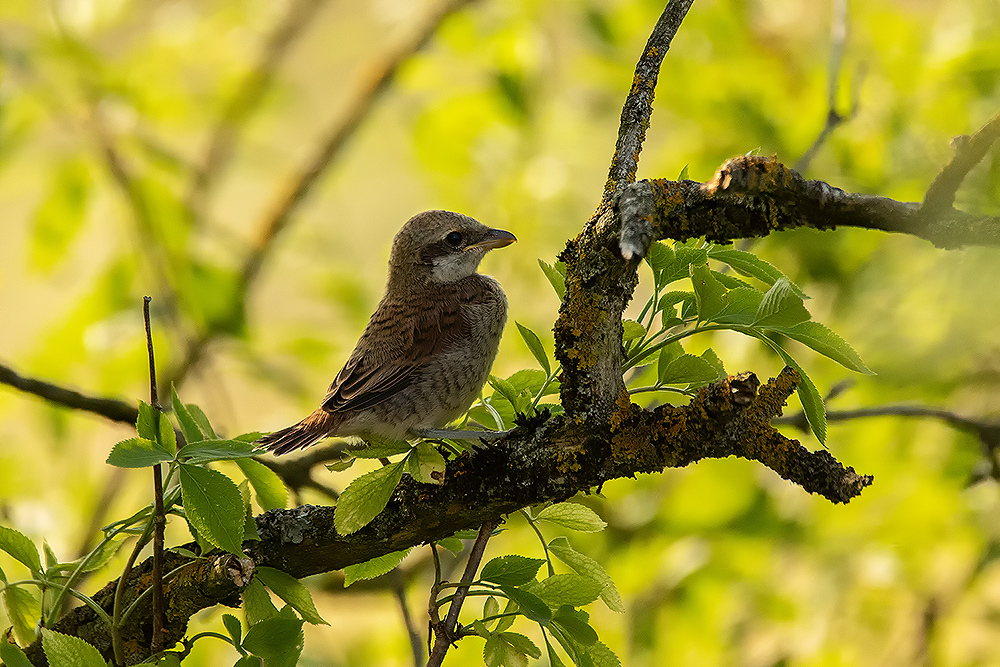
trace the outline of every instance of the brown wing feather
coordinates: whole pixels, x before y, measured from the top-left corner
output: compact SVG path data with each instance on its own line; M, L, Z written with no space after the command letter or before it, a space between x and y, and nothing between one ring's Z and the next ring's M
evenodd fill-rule
M461 315L461 305L475 299L469 285L445 286L444 293L428 299L411 298L404 302L384 300L373 315L355 350L330 387L321 407L328 412L363 410L382 402L406 388L417 379L420 370L433 356L442 352L454 341L467 335L467 327Z

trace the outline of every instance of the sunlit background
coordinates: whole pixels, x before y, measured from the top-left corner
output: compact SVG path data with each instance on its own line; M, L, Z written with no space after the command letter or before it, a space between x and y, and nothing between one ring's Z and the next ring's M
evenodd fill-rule
M536 261L551 261L599 202L633 66L663 5L649 0L478 0L448 16L421 52L408 59L287 221L240 310L232 298L242 263L295 178L391 53L418 32L439 3L410 0L2 0L0 21L0 361L21 373L87 392L134 401L148 396L141 296L153 296L156 355L163 378L175 376L188 342L210 328L217 333L178 388L229 435L285 427L313 409L349 352L382 292L391 237L410 215L430 207L457 210L514 233L520 242L488 256L482 268L503 282L513 319L539 332L548 348L558 303ZM569 536L575 547L604 563L627 602L624 616L592 604L593 625L626 665L1000 665L1000 496L979 439L935 421L884 417L831 423L827 445L839 460L875 477L875 484L847 506L832 506L745 460L728 459L604 485L603 495L582 498L611 525L603 534ZM1000 419L1000 255L994 250L941 251L915 238L847 230L778 234L753 246L809 293L812 316L847 338L877 376L859 377L807 350L794 351L824 395L843 380L854 383L830 402L830 410L904 402L941 407L978 420ZM843 58L837 73L836 110L845 116L804 173L845 189L916 202L950 155L949 138L975 131L1000 109L1000 0L871 0L848 3ZM639 176L707 180L725 158L755 150L795 165L819 134L828 113L834 6L805 0L702 0L694 5L664 61ZM148 476L107 467L106 453L131 430L0 386L0 519L71 560L101 526L149 502ZM302 665L410 665L414 662L389 577L346 589L329 574L308 581L329 627L307 626ZM691 341L691 351L713 346L730 370L776 375L781 361L750 339L720 335ZM960 208L1000 215L1000 153L994 150L959 191ZM212 137L237 95L266 70L257 98L235 122L232 149L199 184ZM407 603L423 633L430 572L426 547L403 563ZM540 545L514 516L486 553L540 555ZM502 377L535 362L511 327L493 372ZM237 654L220 642L201 641L190 665L232 664ZM482 640L462 640L446 664L481 663ZM274 32L291 14L304 21L273 58ZM90 593L121 571L124 554L84 586ZM197 615L191 628L220 628L220 609ZM168 545L190 540L182 523L168 527ZM341 490L356 473L318 474ZM21 567L0 553L7 575ZM513 629L537 637L526 622Z

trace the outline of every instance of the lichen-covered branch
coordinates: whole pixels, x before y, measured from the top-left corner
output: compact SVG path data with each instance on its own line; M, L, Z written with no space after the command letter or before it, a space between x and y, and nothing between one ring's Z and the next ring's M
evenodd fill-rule
M743 156L727 160L709 182L654 180L641 181L627 187L620 197L618 207L622 220L620 247L624 257L643 256L652 238L684 239L698 237L719 242L767 235L773 232L800 227L823 229L850 227L910 234L927 240L942 248L1000 244L1000 217L970 214L950 208L929 213L917 203L901 202L879 196L849 193L818 180L807 180L775 159L757 156Z
M523 422L510 436L484 449L449 460L443 485L425 485L405 476L385 510L363 530L345 537L335 531L333 507L308 506L267 512L256 518L260 540L245 543L246 561L217 553L195 562L168 551L165 569L179 572L165 584L167 646L183 637L187 618L200 609L219 604L232 604L255 566L272 566L299 578L330 571L476 527L532 504L562 501L612 480L686 465L707 458L737 456L762 463L782 477L833 502L848 502L873 480L841 465L826 451L811 452L778 432L770 423L799 383L796 371L787 369L761 387L752 373L732 377L704 388L688 406L662 406L651 412L632 405L625 394L613 420L599 427L581 425L571 419L541 417ZM83 637L110 657L111 644L104 627L88 607L78 607L52 629ZM131 660L148 654L151 607L144 604L124 633ZM126 599L133 600L149 586L149 561L132 571ZM96 595L97 602L110 610L113 582Z

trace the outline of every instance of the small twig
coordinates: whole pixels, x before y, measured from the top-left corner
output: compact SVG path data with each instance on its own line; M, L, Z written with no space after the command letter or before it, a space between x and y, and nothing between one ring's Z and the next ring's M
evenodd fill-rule
M1000 136L1000 112L972 136L962 135L952 140L954 154L951 160L940 172L928 189L921 205L921 212L927 216L934 216L946 212L952 208L958 188L971 170L983 159L990 148Z
M407 602L404 575L398 566L392 570L389 576L391 589L399 605L404 625L410 642L413 659L415 667L420 667L423 663L423 651L421 637L414 624Z
M138 539L125 565L116 585L113 605L111 635L115 664L119 667L125 666L124 644L122 640L120 623L124 605L124 595L127 583L138 555L148 542L148 533L144 532Z
M478 570L488 541L494 530L500 523L499 518L483 523L472 549L462 578L451 601L448 613L443 623L438 620L435 624L436 616L437 594L441 588L436 578L436 584L432 592L431 607L433 611L431 623L435 638L426 667L439 667L448 649L457 638L458 617L465 598ZM435 574L440 575L440 567L435 552Z
M157 464L152 466L154 487L153 539L152 588L153 603L152 634L150 649L152 654L160 653L163 649L164 616L163 569L164 531L166 520L164 512L163 493L162 466ZM167 419L159 403L153 345L151 330L149 308L151 297L144 296L143 312L147 344L150 380L150 400L159 420Z

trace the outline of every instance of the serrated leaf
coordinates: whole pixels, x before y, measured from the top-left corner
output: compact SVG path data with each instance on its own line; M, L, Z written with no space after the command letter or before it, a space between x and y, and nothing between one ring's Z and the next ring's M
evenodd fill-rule
M304 620L312 624L329 625L326 621L319 615L308 589L296 578L280 570L265 566L257 566L256 571L256 576L265 586L298 612Z
M157 415L158 411L150 405L140 400L138 410L138 415L136 425L137 434L142 438L153 441L157 440L158 432L158 420Z
M657 376L658 378L665 374L671 362L684 354L682 346L679 342L674 342L660 349L657 360Z
M482 615L483 619L490 618L498 615L500 610L498 599L490 594L484 602Z
M242 545L244 538L244 509L242 497L236 484L225 475L217 471L186 463L180 463L178 469L185 516L202 537L214 546L242 556Z
M42 628L42 646L49 665L61 667L107 667L107 664L97 649L80 638L55 632L47 628Z
M159 431L157 441L164 449L172 455L176 454L177 446L176 434L172 424L166 415L161 410L156 410L156 421Z
M287 504L287 490L280 477L272 470L265 465L254 459L237 459L236 462L254 490L258 504L265 510L286 508Z
M186 406L190 415L204 435L205 438L214 439L219 439L210 423L209 419L198 405L189 403Z
M387 458L392 456L409 452L412 447L411 443L401 440L397 441L393 440L370 441L367 447L359 450L354 450L351 452L356 458L365 459L376 459Z
M790 282L785 278L781 278L773 284L769 290L763 296L753 324L762 328L785 327L792 327L802 322L809 320L810 316L801 299L792 288Z
M722 324L750 325L756 320L764 293L752 287L743 287L730 290L725 294L725 304L721 310L713 316L712 321Z
M490 385L505 399L513 406L516 411L518 406L520 393L505 379L490 375L488 380Z
M547 375L551 373L551 366L545 350L538 336L531 330L518 322L515 322L519 332L526 345Z
M622 320L623 334L622 340L625 342L640 338L646 333L645 327L637 322L632 320Z
M574 573L565 573L551 576L524 588L541 599L551 608L558 608L564 605L579 606L589 604L599 597L603 588L602 584L590 578Z
M254 577L241 593L244 601L244 607L248 625L253 626L267 619L277 616L279 612L273 603L269 594L263 584Z
M796 389L810 428L821 444L825 445L826 431L827 426L825 408L822 398L812 381L798 363L776 343L762 334L756 336L778 353L786 364L794 369L799 373L801 380Z
M613 581L604 568L599 562L573 549L566 537L558 537L551 541L548 546L549 550L578 574L592 579L603 586L600 595L608 608L619 613L625 613L625 607L620 595Z
M720 379L727 375L723 362L718 356L712 348L707 348L700 356L712 365L716 370Z
M232 667L263 667L262 661L259 657L251 655L247 655L241 657Z
M663 372L659 377L660 384L688 384L710 382L718 379L718 371L711 363L704 358L689 354L684 354L669 363L665 368L657 369Z
M113 447L106 460L107 464L122 468L139 468L148 467L172 460L173 456L156 442L140 437L126 439L119 442Z
M231 614L226 613L222 615L222 620L225 627L230 636L233 640L236 646L240 646L243 632L242 624L238 618Z
M519 606L513 601L507 598L503 613L503 614L497 621L494 632L502 632L508 630L513 624L516 618L516 614Z
M718 282L706 264L691 264L690 269L690 275L696 298L698 320L704 322L709 321L726 306L725 296L726 288Z
M548 605L536 595L522 588L511 586L501 586L500 589L506 596L518 606L518 611L527 618L538 623L546 624L550 621L552 613Z
M780 279L787 278L779 269L766 261L751 253L731 248L725 248L720 246L712 249L708 254L710 258L727 264L741 274L758 279L770 286ZM799 287L789 280L789 284L796 294L803 299L808 298Z
M29 538L15 529L0 526L0 549L8 554L29 568L34 576L39 574L42 570L40 557L37 548Z
M249 628L243 642L244 649L262 658L266 667L295 667L302 651L304 639L303 628L303 620L294 617L289 608L285 607L278 615L259 622Z
M539 259L538 264L561 301L565 298L566 287L565 286L565 264L561 262L556 262L553 266ZM560 272L560 264L562 269Z
M9 621L13 626L19 641L26 644L35 639L34 628L40 612L39 603L31 591L17 585L7 585L0 592L0 598L3 602Z
M341 472L346 470L353 466L357 459L355 456L348 456L341 453L342 458L330 463L324 465L330 472Z
M454 554L458 554L464 550L464 544L461 539L454 536L450 536L434 542L439 546L447 549Z
M388 573L401 563L412 549L407 549L389 553L362 563L350 565L344 568L345 579L344 588L359 580L369 580Z
M581 504L568 502L564 502L547 506L535 515L536 519L548 521L572 530L583 532L601 532L607 525L593 510Z
M437 448L429 442L423 441L413 448L406 459L406 470L418 483L443 485L445 476L446 462L443 456Z
M775 330L807 346L851 370L868 375L874 374L864 363L854 349L842 338L834 332L818 322L808 321L799 324L793 327L770 327Z
M670 275L674 272L676 261L674 249L667 245L658 241L653 241L648 249L644 258L649 265L654 275L654 282L658 287L673 281L664 278L665 275Z
M204 463L222 460L231 460L255 456L255 446L251 443L238 440L220 439L206 439L196 442L190 443L181 448L177 455L178 459L184 460L189 463Z
M173 410L185 439L188 444L200 441L205 439L205 435L201 430L188 409L181 401L175 387L171 384L171 401Z
M521 653L536 659L540 657L541 653L537 646L527 637L523 634L511 632L503 632L499 634L503 640L510 644L514 649Z
M712 269L711 274L721 285L727 289L750 288L754 287L747 282L730 274L720 272Z
M7 667L34 667L20 648L16 645L11 643L8 639L7 633L0 631L0 661Z
M590 659L590 664L594 667L621 667L621 662L611 649L601 642L598 641L586 649L586 657Z
M488 637L483 650L483 656L485 667L527 667L527 656L523 653L518 651L506 641L498 634L491 634Z
M522 393L534 396L542 387L545 382L547 376L544 371L537 369L522 369L510 375L507 380L519 394ZM558 393L558 382L553 381L546 390L546 395L553 393Z
M348 535L358 531L373 520L386 506L402 476L404 461L400 461L370 472L354 480L343 492L338 500L334 517L336 530L342 535Z
M534 579L541 565L545 563L544 559L530 558L518 555L507 555L491 559L482 569L479 579L503 586L518 586L528 583Z
M597 632L589 625L589 615L585 612L567 605L562 607L553 615L552 622L560 626L575 641L583 646L589 646L596 642L598 638Z

